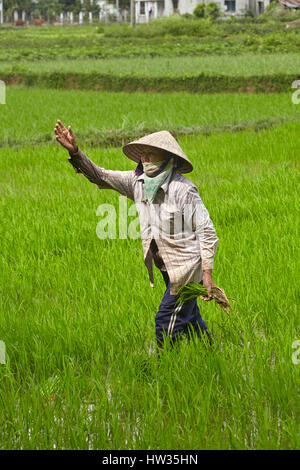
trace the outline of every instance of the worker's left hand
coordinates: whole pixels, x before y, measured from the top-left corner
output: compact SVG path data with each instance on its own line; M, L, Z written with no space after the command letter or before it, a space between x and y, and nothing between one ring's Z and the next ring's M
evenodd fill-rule
M206 289L207 289L208 295L207 297L201 296L200 295L200 299L205 300L203 301L208 301L212 300L212 287L215 287L215 285L212 279L212 270L204 270L203 275L203 284Z

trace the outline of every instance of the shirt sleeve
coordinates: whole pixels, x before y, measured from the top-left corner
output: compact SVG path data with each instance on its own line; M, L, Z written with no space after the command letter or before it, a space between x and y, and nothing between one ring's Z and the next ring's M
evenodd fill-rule
M125 196L133 200L134 200L133 184L134 178L134 171L124 171L108 170L98 166L90 160L79 147L76 154L72 154L69 152L70 157L68 160L74 168L76 173L81 173L91 182L97 185L101 189L113 189Z
M197 188L194 186L188 189L187 193L186 202L185 204L189 204L189 208L192 219L192 230L195 232L200 244L202 264L202 269L213 269L213 261L219 240L216 234L214 226L209 216L209 214L200 196Z

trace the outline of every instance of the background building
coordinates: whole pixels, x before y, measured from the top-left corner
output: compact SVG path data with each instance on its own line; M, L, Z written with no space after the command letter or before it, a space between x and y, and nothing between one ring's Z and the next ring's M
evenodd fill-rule
M4 21L27 21L36 18L44 19L47 23L56 21L61 24L86 23L90 23L100 21L128 21L130 17L130 0L115 0L113 4L111 0L83 0L58 4L54 1L38 0L33 0L29 3L24 0L15 1L11 0L0 0L0 23ZM250 9L256 15L263 13L265 8L270 2L270 0L151 0L135 0L135 19L136 23L146 23L154 19L161 17L167 17L175 13L185 14L186 13L192 14L195 8L198 3L207 3L214 1L220 8L223 16L235 16L240 17L244 16L245 12ZM278 0L286 7L295 9L300 7L300 0ZM60 11L57 10L57 5L60 5ZM4 18L6 12L6 18Z
M144 23L154 18L168 16L177 12L181 14L188 13L192 14L197 4L202 2L207 3L215 0L157 0L149 2L150 1L136 0L136 23ZM229 16L233 15L239 17L244 16L246 10L251 9L256 16L264 12L265 7L270 4L270 0L219 0L214 2L220 7L222 12L225 16ZM290 0L297 2L300 0Z

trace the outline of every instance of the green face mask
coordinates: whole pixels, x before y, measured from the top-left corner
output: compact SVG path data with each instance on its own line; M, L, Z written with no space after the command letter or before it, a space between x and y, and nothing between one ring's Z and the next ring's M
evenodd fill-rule
M144 174L144 198L151 204L154 200L157 192L159 188L163 183L171 172L173 168L173 156L169 161L164 170L155 177L149 177L145 171ZM161 165L155 167L155 171L162 165L164 161L162 162L155 162ZM145 169L145 162L143 166ZM151 165L155 165L152 162Z
M154 172L158 170L158 168L166 161L164 160L160 161L154 162L144 162L143 165L144 172L147 176L151 176Z

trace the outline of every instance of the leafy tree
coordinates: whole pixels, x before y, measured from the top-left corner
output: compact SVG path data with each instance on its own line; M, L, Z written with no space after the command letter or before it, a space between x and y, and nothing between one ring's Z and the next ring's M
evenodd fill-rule
M68 12L72 12L77 14L81 9L81 4L80 0L58 0L58 2L60 6L60 12L64 12L64 13Z
M94 15L98 14L100 9L98 4L96 4L95 0L84 0L82 5L80 0L38 0L36 3L32 0L4 0L3 4L4 8L4 15L11 18L14 10L25 11L27 16L48 18L48 21L53 19L57 15L63 12L72 12L77 15L83 8L87 11L91 11ZM119 8L124 9L130 9L130 0L119 0ZM116 4L116 0L111 1ZM174 0L177 4L179 0Z
M19 8L18 2L15 0L5 0L3 3L3 11L5 16L10 16L12 15L14 10Z
M49 22L53 21L57 15L61 12L61 6L59 2L59 0L39 0L39 1L32 10L32 15L34 18L37 17L41 17L45 19Z
M122 9L128 9L129 11L130 7L130 0L119 0L119 8Z

